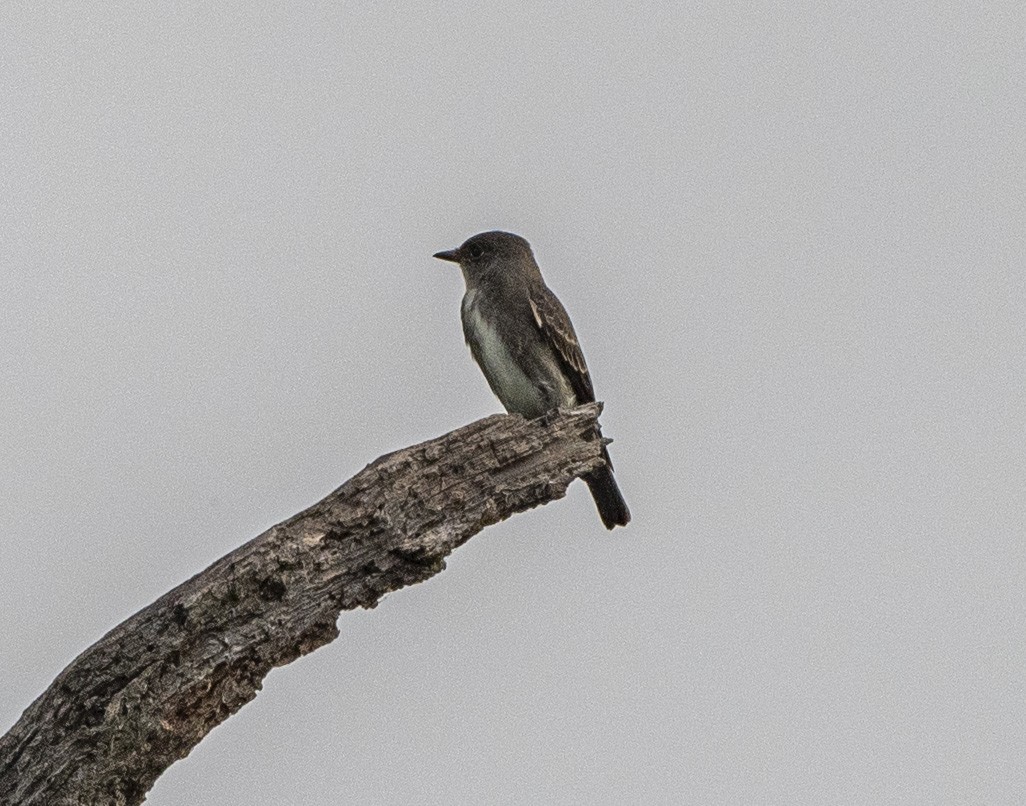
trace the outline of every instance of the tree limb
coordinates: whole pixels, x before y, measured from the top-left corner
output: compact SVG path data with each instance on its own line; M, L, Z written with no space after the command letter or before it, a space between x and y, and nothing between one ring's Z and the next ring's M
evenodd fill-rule
M570 481L601 465L601 442L594 434L599 405L591 404L532 422L511 414L489 417L441 437L379 458L320 502L244 544L119 625L70 664L0 741L0 804L17 806L72 804L139 804L163 770L186 755L207 733L255 697L267 673L337 638L336 620L341 610L374 607L384 594L424 580L444 569L444 557L486 526L525 510L562 497Z

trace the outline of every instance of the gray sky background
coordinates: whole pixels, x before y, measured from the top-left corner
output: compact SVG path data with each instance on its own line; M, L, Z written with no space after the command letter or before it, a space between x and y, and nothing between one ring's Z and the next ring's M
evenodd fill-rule
M482 229L508 228L530 239L549 283L570 310L591 366L621 484L635 517L629 529L605 532L581 483L562 501L486 530L453 556L444 574L342 619L337 642L269 676L262 694L160 778L147 801L157 806L372 803L1020 803L1026 800L1026 461L1025 426L1026 16L1021 3L556 3L365 4L5 4L0 12L0 542L0 731L5 730L73 657L113 626L237 545L320 498L374 458L500 410L461 340L459 271L430 257Z

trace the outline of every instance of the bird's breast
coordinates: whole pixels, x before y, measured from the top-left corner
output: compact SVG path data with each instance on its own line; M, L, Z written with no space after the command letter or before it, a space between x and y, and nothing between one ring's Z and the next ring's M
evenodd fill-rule
M507 339L500 330L501 324L485 314L476 291L469 291L464 298L461 311L465 337L473 355L491 388L508 412L521 414L528 417L536 417L548 411L545 390L531 380L516 361Z

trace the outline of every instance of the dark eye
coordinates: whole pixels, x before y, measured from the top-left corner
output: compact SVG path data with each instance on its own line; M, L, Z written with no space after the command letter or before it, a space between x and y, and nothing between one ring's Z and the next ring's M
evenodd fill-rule
M471 258L476 259L480 258L483 254L484 251L481 245L476 244L468 246L468 251Z

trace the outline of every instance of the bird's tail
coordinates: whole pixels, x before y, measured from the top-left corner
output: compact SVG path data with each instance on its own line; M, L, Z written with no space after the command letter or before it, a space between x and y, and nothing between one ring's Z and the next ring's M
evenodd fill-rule
M606 528L610 530L617 526L625 526L631 519L630 512L615 480L607 451L603 450L603 455L606 460L606 465L583 476L593 497L601 519Z

